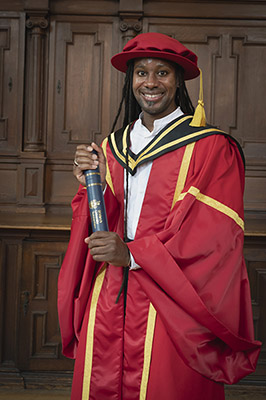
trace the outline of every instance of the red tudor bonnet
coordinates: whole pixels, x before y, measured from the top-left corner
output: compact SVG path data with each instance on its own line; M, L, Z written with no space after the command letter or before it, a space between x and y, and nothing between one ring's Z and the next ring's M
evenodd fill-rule
M149 32L137 35L136 37L128 41L122 52L113 56L111 60L112 65L121 72L126 72L128 66L127 64L129 60L137 58L156 58L165 59L179 64L184 70L184 79L189 80L195 78L201 73L197 65L197 56L191 51L175 39L160 33Z

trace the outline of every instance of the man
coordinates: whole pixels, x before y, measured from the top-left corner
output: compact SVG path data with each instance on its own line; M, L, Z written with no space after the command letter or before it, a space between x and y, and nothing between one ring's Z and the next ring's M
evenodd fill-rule
M199 400L224 399L223 383L233 383L255 370L261 343L254 341L249 285L243 258L243 207L244 167L239 146L229 135L215 128L195 123L194 111L183 81L199 75L196 55L172 38L158 33L145 33L129 41L122 52L112 58L113 66L127 74L120 109L125 102L124 127L105 138L101 148L95 144L78 146L75 155L74 174L81 184L80 188L72 203L73 217L70 242L59 277L58 305L64 355L76 358L72 390L72 400L98 399ZM90 222L83 170L100 168L110 232L96 232L88 236Z

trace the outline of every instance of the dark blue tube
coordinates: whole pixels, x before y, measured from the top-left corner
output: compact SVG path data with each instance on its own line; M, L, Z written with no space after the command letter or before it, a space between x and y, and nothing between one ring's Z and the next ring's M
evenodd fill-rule
M93 232L100 231L109 231L108 224L105 206L104 198L102 188L101 179L99 170L98 166L97 169L91 170L85 170L84 172L86 183L87 193L91 219L92 230Z

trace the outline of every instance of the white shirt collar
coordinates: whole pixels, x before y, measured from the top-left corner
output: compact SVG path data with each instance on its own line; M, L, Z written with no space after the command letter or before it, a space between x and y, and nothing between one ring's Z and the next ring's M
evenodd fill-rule
M161 130L169 123L173 120L183 115L180 107L173 111L173 112L162 118L158 119L154 121L154 128L151 132L143 125L142 120L143 113L141 113L138 120L136 121L130 134L131 140L131 150L136 154L143 149L156 134Z
M142 130L142 134L147 137L155 136L155 135L169 123L173 120L183 115L183 112L182 112L180 107L177 107L174 111L166 116L161 118L154 121L154 126L152 131L150 131L143 125L142 120L143 116L143 112L139 115L139 119L136 121L135 125Z

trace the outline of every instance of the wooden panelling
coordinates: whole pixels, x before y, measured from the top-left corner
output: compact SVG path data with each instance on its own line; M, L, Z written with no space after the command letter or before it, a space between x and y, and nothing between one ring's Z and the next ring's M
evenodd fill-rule
M1 164L0 165L0 176L1 184L0 199L0 203L6 205L15 204L17 199L17 174L18 176L17 168L17 164L3 163Z
M246 379L258 379L266 376L266 321L265 317L266 313L266 237L254 239L246 236L244 252L250 282L252 302L254 321L255 337L263 343L261 352L257 368L256 373Z
M18 332L17 318L19 306L19 285L20 271L22 252L22 239L18 237L14 238L5 238L1 237L1 260L2 262L0 266L1 275L1 300L0 298L1 306L1 322L0 326L1 338L2 339L0 349L0 364L1 368L9 367L14 369L16 366Z
M73 361L61 356L61 343L57 311L57 279L69 238L69 233L58 219L60 225L51 226L46 230L38 228L39 222L31 229L2 229L0 233L1 238L0 245L1 254L0 261L0 338L1 342L0 351L0 386L24 386L27 380L29 387L42 387L46 381L46 387L50 386L45 376L43 382L37 383L38 377L27 375L27 371L55 371L55 376L50 378L50 384L70 385L70 373L60 377L60 371L73 371ZM24 371L25 376L20 372Z
M49 22L47 17L47 13L37 13L35 12L27 15L26 24L26 44L27 50L25 78L25 107L24 111L25 115L23 149L25 151L29 151L40 152L46 149L46 142L47 88L48 56L48 31Z
M248 166L246 173L246 183L244 200L245 202L245 209L248 210L265 212L266 208L266 167L259 169L258 165L255 170Z
M21 58L24 46L24 34L21 35L24 24L23 17L19 16L10 18L2 18L0 14L0 152L7 154L16 154L19 149L22 121L22 108L23 68L23 61Z
M22 258L22 238L20 237L13 238L8 235L1 232L0 243L0 345L0 388L3 384L7 387L23 387L23 380L17 368L17 347L19 331L18 326L19 292L19 287L20 269Z
M152 17L162 16L162 18L175 17L189 18L194 17L207 19L214 18L227 19L225 18L250 19L265 19L266 17L265 1L256 1L250 0L244 1L216 0L212 1L202 0L189 1L183 0L143 0L143 6L145 15Z
M20 325L23 329L23 335L20 336L19 353L19 367L23 370L57 370L71 368L73 362L65 359L61 354L61 343L58 319L56 310L57 308L57 280L60 268L67 245L67 243L52 241L54 242L40 242L30 243L24 242L23 247L22 277L21 288Z
M44 182L44 160L28 159L23 158L23 161L20 166L20 175L19 173L20 181L20 186L19 184L20 191L19 196L20 201L20 205L27 205L43 206L44 204L43 182Z
M8 209L14 208L18 200L18 176L17 155L20 151L22 132L23 90L23 85L24 81L23 74L23 66L24 36L23 32L24 24L24 15L14 13L8 17L0 16L0 154L1 158L0 167L0 204Z
M72 168L73 170L72 164L63 164L51 164L47 166L46 177L46 203L51 205L64 205L68 208L73 198L73 194L77 192L79 186L77 180L73 179Z
M122 3L125 9L129 9L133 13L141 8L148 17L159 17L166 18L170 17L183 18L210 18L255 19L266 19L265 0L244 0L240 1L222 0L196 0L192 1L180 0L138 0L134 2L131 0L74 0L1 0L0 6L0 10L21 11L33 9L37 10L50 9L51 14L86 15L105 15L113 16L118 14Z
M110 130L110 113L112 78L110 64L110 60L112 53L112 21L99 22L87 19L81 20L70 19L69 21L51 21L51 54L49 92L49 108L48 121L49 139L47 151L50 157L54 158L59 154L72 159L77 144L95 141L99 144Z
M119 5L119 1L101 0L90 0L86 1L82 0L58 0L50 2L51 12L54 14L65 14L76 15L74 14L85 15L87 14L92 15L111 15L109 16L117 15Z

